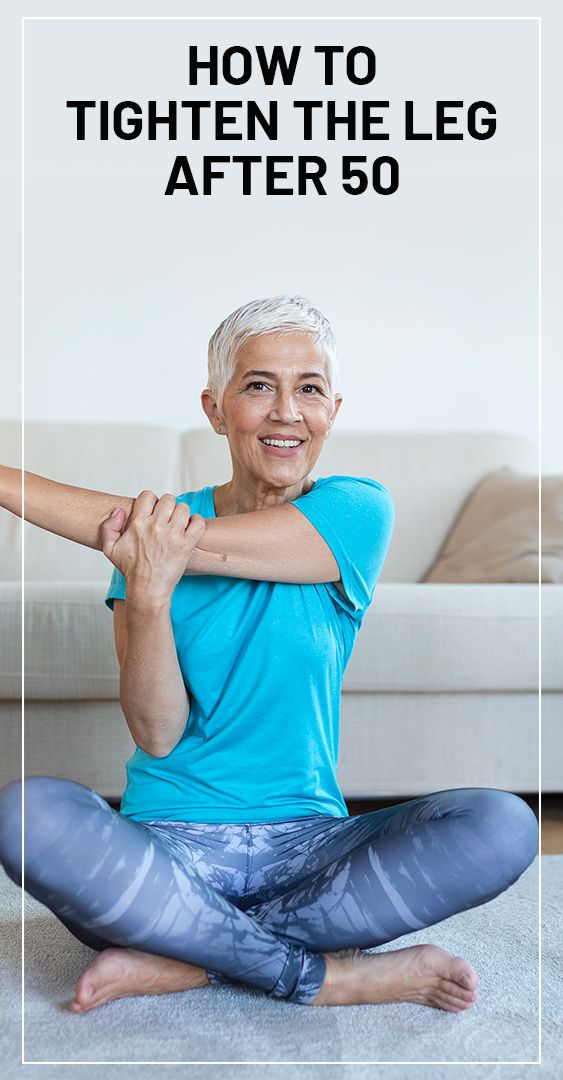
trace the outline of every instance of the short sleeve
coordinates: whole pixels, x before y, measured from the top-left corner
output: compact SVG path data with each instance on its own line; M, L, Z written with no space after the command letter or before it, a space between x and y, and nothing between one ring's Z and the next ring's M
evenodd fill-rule
M395 517L394 505L389 490L371 478L338 475L317 480L310 492L292 501L315 527L329 546L339 566L345 598L333 582L326 585L331 597L356 619L361 619L372 600L374 589L385 560L393 529Z
M113 611L114 607L113 603L114 599L126 599L126 581L124 575L115 566L105 598L105 604Z

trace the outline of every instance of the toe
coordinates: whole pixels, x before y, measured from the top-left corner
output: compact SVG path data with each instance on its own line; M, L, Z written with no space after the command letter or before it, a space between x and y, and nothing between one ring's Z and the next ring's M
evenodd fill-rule
M450 1011L463 1011L467 1009L471 1006L472 1002L465 1001L458 997L450 994L439 991L435 991L432 996L433 999L432 1004L436 1007Z
M83 1007L87 1006L91 1001L94 995L94 989L91 985L85 984L80 988L80 983L77 988L76 999L79 1004Z
M476 989L472 989L466 988L458 983L450 980L442 980L439 987L440 991L447 994L458 998L463 1001L472 1002L476 1000L477 994Z
M456 957L450 968L448 974L450 979L454 981L469 990L476 989L479 981L478 975L472 968L468 967L467 963L462 957Z

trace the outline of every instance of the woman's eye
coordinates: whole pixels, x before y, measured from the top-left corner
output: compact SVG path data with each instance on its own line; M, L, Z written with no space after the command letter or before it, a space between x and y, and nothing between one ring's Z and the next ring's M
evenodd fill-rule
M253 381L246 385L246 389L254 388L258 387L262 388L268 385L261 381ZM302 388L305 390L313 390L318 393L322 393L321 388L313 384L307 384Z

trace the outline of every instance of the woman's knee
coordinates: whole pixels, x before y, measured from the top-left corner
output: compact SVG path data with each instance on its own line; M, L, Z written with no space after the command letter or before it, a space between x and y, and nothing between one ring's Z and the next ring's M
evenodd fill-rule
M94 791L76 782L57 777L37 775L14 781L0 789L0 861L13 880L21 881L22 835L22 787L23 793L25 829L24 834L26 871L38 851L42 851L45 845L54 834L72 820L77 803L104 802Z
M510 849L513 855L518 876L531 864L538 853L539 826L534 812L524 799L510 792L499 790L498 795L502 796L500 803L505 822L504 827Z
M478 826L481 837L494 851L499 861L508 866L514 880L532 863L538 851L539 826L534 812L524 799L513 793L502 789L490 788L466 789L471 801L474 820Z

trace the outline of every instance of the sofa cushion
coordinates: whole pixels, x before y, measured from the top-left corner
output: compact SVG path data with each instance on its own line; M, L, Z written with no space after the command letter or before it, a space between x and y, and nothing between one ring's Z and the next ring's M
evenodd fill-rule
M64 699L119 699L119 668L115 651L112 616L103 600L108 583L90 582L52 582L46 583L30 582L25 586L25 696L31 699L59 700Z
M0 582L0 699L9 700L21 699L22 681L21 660L22 622L21 583L17 581Z
M378 585L344 676L343 691L366 693L402 691L536 691L538 682L538 587L533 585L396 585ZM103 602L106 586L97 582L75 583L26 583L25 635L26 697L35 700L117 700L119 695L119 670L114 648L112 616ZM0 626L2 630L0 697L7 699L19 698L21 689L19 585L5 582L0 589ZM544 691L563 690L563 590L555 585L542 586L542 670Z
M345 675L343 689L357 692L376 691L536 691L538 686L539 587L531 584L507 585L396 584L376 587L373 603L367 613ZM543 624L546 640L544 686L545 690L563 687L563 672L558 650L563 650L563 591L557 586L544 586L551 594L548 601L544 598Z
M465 503L453 526L433 567L424 579L426 583L451 582L537 582L539 575L539 485L537 476L519 473L505 466L490 473L479 483ZM541 578L542 582L563 582L563 476L543 476L542 481L542 545Z

